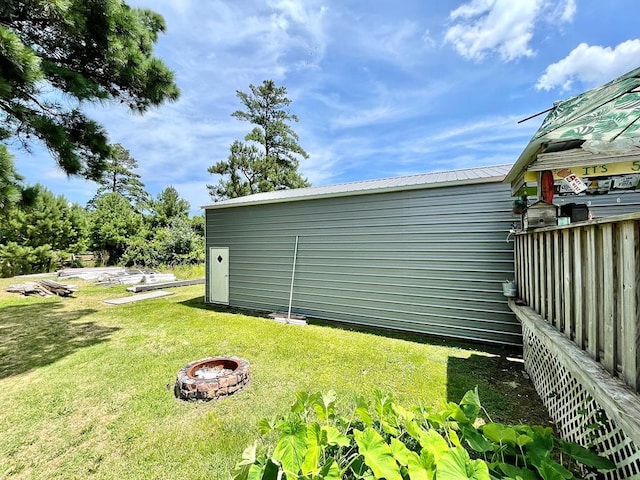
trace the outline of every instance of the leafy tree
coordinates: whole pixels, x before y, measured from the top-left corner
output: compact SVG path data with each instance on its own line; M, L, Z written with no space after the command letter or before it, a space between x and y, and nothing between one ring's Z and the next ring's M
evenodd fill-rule
M122 258L122 263L129 265L135 265L149 267L156 267L163 264L172 266L186 264L194 264L203 263L205 250L204 236L194 229L190 220L185 217L175 216L166 227L141 229L134 237L129 239L127 248Z
M266 80L259 86L250 85L251 93L237 91L236 94L246 109L232 112L233 117L250 123L256 126L245 136L245 143L234 141L230 147L230 155L226 161L221 161L208 168L209 173L223 176L217 185L208 185L210 196L216 201L261 192L306 187L311 184L298 173L299 157L308 158L308 154L298 143L299 138L288 122L298 122L298 117L287 110L291 102L286 95L286 87L277 87L272 80Z
M167 227L174 218L188 218L190 207L189 202L181 198L178 192L173 186L169 186L160 192L150 205L150 222L153 227Z
M192 229L199 235L204 239L205 231L205 225L206 227L205 217L202 215L194 215L190 220Z
M43 1L21 0L3 0L0 4L0 140L15 136L27 150L31 136L40 139L49 149L59 165L68 175L80 175L93 180L99 179L111 150L103 127L86 116L80 109L81 102L97 102L118 101L127 105L132 111L141 113L168 100L175 101L179 95L173 74L153 53L153 47L165 26L164 18L150 10L130 7L121 0L51 0Z
M0 272L5 276L43 271L47 271L61 260L68 260L72 255L85 251L87 247L87 220L85 210L76 204L70 204L64 196L54 194L41 186L37 185L28 189L36 194L28 205L14 204L4 212L3 220L0 224Z
M169 186L159 193L156 199L150 202L149 214L145 218L145 225L135 237L131 239L122 260L126 265L138 265L150 267L156 267L162 264L168 265L191 264L204 262L204 218L200 216L189 218L190 203L181 198L174 186Z
M63 195L57 195L37 184L36 188L38 193L31 205L20 207L15 206L7 214L4 220L0 225L0 243L14 242L22 246L33 247L48 245L54 250L70 253L80 253L86 249L87 223L86 212L78 204L71 204Z
M107 193L97 199L95 211L91 214L90 236L94 250L100 253L104 252L107 258L103 258L103 262L109 264L117 264L127 248L131 240L138 232L142 225L143 219L142 215L136 212L130 202L119 193Z
M132 171L138 167L137 161L131 156L129 151L119 144L115 144L112 149L112 153L107 160L105 172L99 181L100 186L95 197L91 200L90 204L94 205L97 199L106 193L117 193L126 198L135 205L145 204L148 200L148 195L139 174Z

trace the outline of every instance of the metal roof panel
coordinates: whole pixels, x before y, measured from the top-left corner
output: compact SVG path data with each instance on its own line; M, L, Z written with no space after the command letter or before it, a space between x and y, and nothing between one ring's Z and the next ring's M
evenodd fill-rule
M440 172L434 172L405 176L354 182L324 186L259 193L247 196L230 199L203 206L206 209L214 209L270 203L276 203L343 196L358 195L415 189L489 182L493 181L500 182L512 166L508 164Z

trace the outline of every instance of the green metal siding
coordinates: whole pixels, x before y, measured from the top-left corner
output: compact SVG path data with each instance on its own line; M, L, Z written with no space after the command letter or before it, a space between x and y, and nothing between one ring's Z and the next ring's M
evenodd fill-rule
M501 183L480 184L308 200L207 210L207 246L229 247L229 305L259 310L287 311L295 240L299 235L299 242L292 311L310 317L447 337L516 345L521 343L520 326L506 304L501 285L503 280L513 278L513 245L504 241L513 218L509 186Z

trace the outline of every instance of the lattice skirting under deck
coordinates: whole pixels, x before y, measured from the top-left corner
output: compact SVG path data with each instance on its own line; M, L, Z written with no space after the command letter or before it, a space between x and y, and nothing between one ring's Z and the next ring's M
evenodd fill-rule
M611 415L591 396L588 390L572 372L548 346L545 337L527 321L521 318L523 329L523 339L525 368L529 373L537 391L548 410L552 419L556 422L560 436L566 440L590 447L602 455L609 458L616 463L618 469L604 473L585 472L585 478L613 480L622 479L640 479L640 449L613 419ZM630 414L639 414L640 412L626 412Z

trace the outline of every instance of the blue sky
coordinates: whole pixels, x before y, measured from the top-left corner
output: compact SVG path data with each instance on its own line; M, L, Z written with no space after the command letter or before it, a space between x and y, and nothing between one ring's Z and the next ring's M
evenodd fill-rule
M201 205L211 203L205 184L218 182L206 168L228 156L230 144L250 131L250 126L229 116L241 106L235 94L270 78L287 89L292 111L301 119L293 127L311 158L302 161L300 170L315 186L369 179L514 162L542 121L543 115L519 125L517 121L551 107L553 103L612 79L640 65L640 4L635 0L582 1L578 0L365 1L359 0L267 0L260 1L132 0L129 5L151 8L163 15L168 26L155 51L175 72L182 99L137 117L119 104L85 105L85 110L107 128L112 142L122 143L139 163L138 172L152 196L172 184L197 214ZM56 193L83 204L95 194L96 184L67 177L58 170L46 151L36 146L31 154L13 148L17 166L29 183L40 182Z

